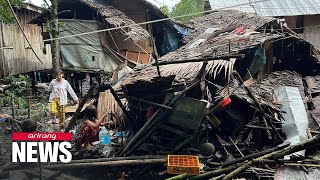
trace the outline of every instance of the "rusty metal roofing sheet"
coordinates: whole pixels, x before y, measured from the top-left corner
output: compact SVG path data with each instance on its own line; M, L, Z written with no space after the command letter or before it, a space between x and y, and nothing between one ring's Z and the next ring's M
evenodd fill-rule
M313 180L319 179L320 174L320 170L318 169L308 169L308 170L307 174L302 168L296 167L281 166L277 168L274 178L276 180L300 180L304 179Z
M234 6L228 9L240 10L240 11L256 13L261 16L286 16L307 15L320 14L320 1L318 0L268 0L261 2L254 3L255 0L210 0L211 5L212 9L217 9L224 8ZM244 4L248 2L248 5L236 6L238 4ZM250 2L253 5L249 5Z
M310 93L320 93L320 76L308 76L307 75L306 80L308 87L308 89Z

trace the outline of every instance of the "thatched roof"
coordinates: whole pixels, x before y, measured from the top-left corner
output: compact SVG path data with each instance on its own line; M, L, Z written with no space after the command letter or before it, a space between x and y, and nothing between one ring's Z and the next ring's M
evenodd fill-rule
M194 30L189 36L191 37L187 44L176 51L170 53L160 58L159 62L168 62L209 57L218 57L230 54L237 54L241 53L245 54L249 53L250 54L254 53L255 49L261 46L265 43L271 43L290 38L294 41L304 41L294 34L290 34L290 30L283 26L283 31L272 31L271 29L281 28L282 26L275 18L261 17L251 14L230 10L225 11L217 12L197 18L191 21L190 25L194 26ZM161 65L160 68L161 76L164 77L175 76L174 82L181 83L181 82L188 83L194 80L202 66L202 62L192 63ZM156 66L149 65L137 70L134 73L130 74L122 84L124 86L144 81L151 83L159 80ZM235 60L234 58L231 63L225 63L228 61L209 61L205 72L212 77L216 77L220 73L221 73L220 77L226 76L231 73ZM219 30L227 29L234 24L236 24L233 29L226 31L221 31ZM238 67L241 66L241 60L237 60ZM250 60L252 57L244 57Z
M83 0L79 1L85 4L99 12L101 16L105 18L106 22L107 22L113 26L116 27L132 25L134 25L127 28L129 30L124 30L126 35L132 39L133 41L138 42L147 38L150 36L148 32L140 26L138 25L132 20L128 17L122 12L118 10L111 6L98 3L85 0Z
M230 33L218 36L212 39L203 41L200 45L197 45L198 42L204 39L207 39L210 34L206 34L201 37L197 39L192 40L186 45L182 47L176 51L169 53L166 55L161 57L159 60L163 62L179 60L196 58L213 57L223 56L224 55L229 54L229 48L231 54L235 54L240 52L243 50L254 48L258 45L260 45L269 40L273 40L278 39L285 36L284 34L280 35L281 34L267 34L251 31L253 30L248 30L248 35L238 35L234 33ZM253 32L255 34L249 34Z
M207 29L210 28L214 28L223 29L230 26L235 25L238 27L244 27L248 29L256 30L256 31L264 27L268 24L277 24L278 20L274 18L270 17L263 17L250 13L246 13L234 10L221 10L223 11L219 11L208 14L194 19L189 22L188 26L194 29L185 39L186 43L196 38Z
M260 17L253 14L240 12L232 10L222 11L216 12L191 20L189 26L193 27L194 29L191 34L185 37L187 44L181 48L160 58L160 61L172 61L176 60L217 56L229 54L229 48L232 54L237 53L242 50L252 48L269 40L280 38L284 36L284 34L279 34L259 32L259 30L272 24L275 26L277 23L277 19L266 17ZM245 28L245 33L237 33L235 28ZM282 26L279 23L278 26Z

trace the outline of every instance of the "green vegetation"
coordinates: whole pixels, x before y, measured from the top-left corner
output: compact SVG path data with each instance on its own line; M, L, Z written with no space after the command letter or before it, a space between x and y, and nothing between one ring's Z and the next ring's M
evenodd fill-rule
M30 79L26 76L22 75L20 75L17 77L11 76L7 77L3 80L5 84L9 84L11 85L9 89L5 91L3 97L1 97L0 105L3 106L10 106L12 98L14 98L16 104L17 103L18 104L18 108L22 109L27 108L27 100L24 98L29 95L31 91L30 85L31 85Z
M1 21L8 24L16 22L15 21L15 20L14 16L11 11L7 3L7 0L0 0L0 21ZM11 5L19 8L22 7L24 0L10 0Z
M204 0L181 0L173 9L170 17L175 17L188 14L200 12L204 11ZM183 23L187 23L190 20L194 18L202 15L203 14L199 14L197 15L184 17L177 19Z
M160 7L160 9L163 13L169 17L170 17L170 11L168 7L169 6L164 5Z

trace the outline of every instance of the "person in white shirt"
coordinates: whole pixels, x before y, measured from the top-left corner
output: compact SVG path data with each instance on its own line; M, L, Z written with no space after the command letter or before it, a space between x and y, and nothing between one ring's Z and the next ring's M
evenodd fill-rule
M50 107L50 113L52 117L52 124L56 124L56 118L58 114L59 116L59 124L61 129L65 128L64 127L66 106L68 102L67 92L69 92L74 101L75 101L77 105L79 102L78 98L68 81L64 79L64 75L62 70L56 70L55 75L55 79L52 80L48 88L49 91L51 91L49 99Z

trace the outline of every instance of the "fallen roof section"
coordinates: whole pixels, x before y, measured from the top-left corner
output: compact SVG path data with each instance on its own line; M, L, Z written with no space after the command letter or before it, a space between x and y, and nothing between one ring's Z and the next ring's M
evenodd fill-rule
M140 26L138 25L132 20L128 17L122 12L118 10L111 6L98 3L94 2L91 2L84 0L79 1L81 2L96 10L103 16L108 23L115 27L127 26L131 26L127 28L121 28L121 30L125 32L125 34L133 40L133 41L138 42L147 38L150 36L148 32ZM128 29L128 31L127 31L123 29Z

